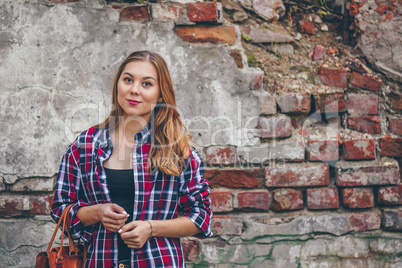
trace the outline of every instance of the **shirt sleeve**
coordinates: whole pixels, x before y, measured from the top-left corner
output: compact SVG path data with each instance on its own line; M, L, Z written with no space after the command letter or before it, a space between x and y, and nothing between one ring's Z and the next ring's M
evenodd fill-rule
M203 179L204 171L204 166L203 161L199 153L193 148L191 154L180 176L181 181L180 190L180 195L179 204L180 208L183 212L182 216L187 217L192 220L195 225L203 231L195 236L202 239L213 236L210 225L210 220L212 216L212 212L210 209L210 200L209 195L210 191L208 179Z
M62 159L59 171L52 205L51 214L52 217L57 223L60 218L62 213L67 206L73 203L74 204L70 210L69 224L70 228L70 233L73 239L81 238L85 242L89 242L92 236L94 226L84 226L77 216L77 210L81 207L90 205L86 201L80 198L78 194L80 187L80 170L77 159L79 159L76 143L75 141L67 150Z

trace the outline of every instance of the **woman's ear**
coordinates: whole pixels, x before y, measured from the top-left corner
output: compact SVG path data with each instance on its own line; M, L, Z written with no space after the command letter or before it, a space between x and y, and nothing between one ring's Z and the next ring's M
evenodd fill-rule
M164 99L160 98L158 100L159 104L161 102L163 102L163 100Z

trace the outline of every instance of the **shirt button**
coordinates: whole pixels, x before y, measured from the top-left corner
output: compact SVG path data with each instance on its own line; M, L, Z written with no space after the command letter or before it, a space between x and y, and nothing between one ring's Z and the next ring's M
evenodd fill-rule
M124 268L126 266L122 263L120 263L119 266L119 268Z

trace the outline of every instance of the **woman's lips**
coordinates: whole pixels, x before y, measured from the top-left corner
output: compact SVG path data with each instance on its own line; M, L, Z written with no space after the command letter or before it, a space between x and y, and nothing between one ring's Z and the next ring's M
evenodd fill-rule
M141 103L141 102L133 100L128 100L128 102L132 105L137 105Z

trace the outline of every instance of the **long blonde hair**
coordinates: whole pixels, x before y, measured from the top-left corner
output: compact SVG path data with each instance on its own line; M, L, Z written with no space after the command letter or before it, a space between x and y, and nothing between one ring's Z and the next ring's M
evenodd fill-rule
M177 110L175 94L170 74L165 61L160 55L154 52L146 51L138 51L129 55L121 64L115 76L113 85L112 102L114 108L107 119L102 123L93 127L96 128L105 128L114 129L119 125L124 112L118 101L118 89L117 84L124 69L127 64L134 61L147 61L153 64L157 72L161 95L163 102L156 107L153 112L153 123L153 138L151 141L148 157L148 168L153 170L157 169L166 174L179 175L183 166L183 160L189 157L191 142L191 138L180 118L180 115Z

